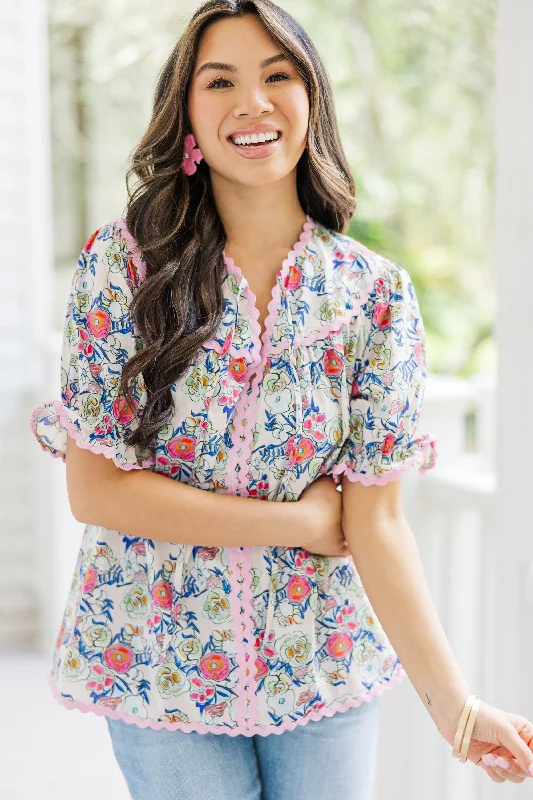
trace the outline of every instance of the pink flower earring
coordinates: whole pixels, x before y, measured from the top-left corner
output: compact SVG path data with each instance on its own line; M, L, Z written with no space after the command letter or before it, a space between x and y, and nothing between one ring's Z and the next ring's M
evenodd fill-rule
M195 173L197 169L196 164L200 162L203 158L203 156L200 150L196 145L196 141L194 136L192 133L186 135L184 140L185 150L184 158L182 164L182 168L186 175L190 176Z

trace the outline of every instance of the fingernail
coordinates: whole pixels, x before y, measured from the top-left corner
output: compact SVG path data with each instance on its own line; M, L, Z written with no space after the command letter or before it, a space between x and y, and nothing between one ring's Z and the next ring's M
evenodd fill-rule
M528 768L528 769L532 776L533 776L533 762Z
M495 762L496 761L495 757L491 754L485 754L482 757L483 762L491 767Z
M502 757L497 757L494 763L498 766L504 769L508 769L509 767L509 763L506 759Z

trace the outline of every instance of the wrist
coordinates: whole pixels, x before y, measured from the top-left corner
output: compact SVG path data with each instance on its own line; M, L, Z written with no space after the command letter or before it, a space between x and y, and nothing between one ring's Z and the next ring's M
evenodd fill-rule
M447 743L453 746L455 736L460 719L467 700L471 693L468 688L462 692L457 693L454 697L447 701L446 705L439 709L434 717L434 721L439 732L443 737Z
M305 532L308 528L306 516L302 504L295 501L274 501L258 503L262 510L267 512L263 523L269 528L269 546L280 546L287 549L304 547Z

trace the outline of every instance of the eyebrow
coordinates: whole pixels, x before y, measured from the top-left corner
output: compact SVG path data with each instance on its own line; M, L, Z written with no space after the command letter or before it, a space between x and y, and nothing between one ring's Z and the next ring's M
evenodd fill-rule
M219 71L236 72L238 71L237 67L234 65L217 62L206 62L198 70L195 77L197 77L203 72L210 69ZM283 53L281 53L268 58L262 61L259 66L263 69L275 63L282 61L287 61L289 60L288 56Z

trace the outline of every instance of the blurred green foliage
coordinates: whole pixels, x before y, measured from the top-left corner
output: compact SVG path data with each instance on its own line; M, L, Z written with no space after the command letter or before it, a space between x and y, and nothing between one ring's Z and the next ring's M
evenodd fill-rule
M291 0L281 0L280 5L294 15L312 36L324 60L333 83L344 146L356 179L358 206L348 233L406 268L414 278L427 334L430 370L466 376L495 368L492 212L493 152L493 75L495 0ZM193 0L152 4L138 0L50 0L50 33L56 261L70 265L90 231L119 214L126 200L124 179L128 155L147 126L157 72L197 3Z

